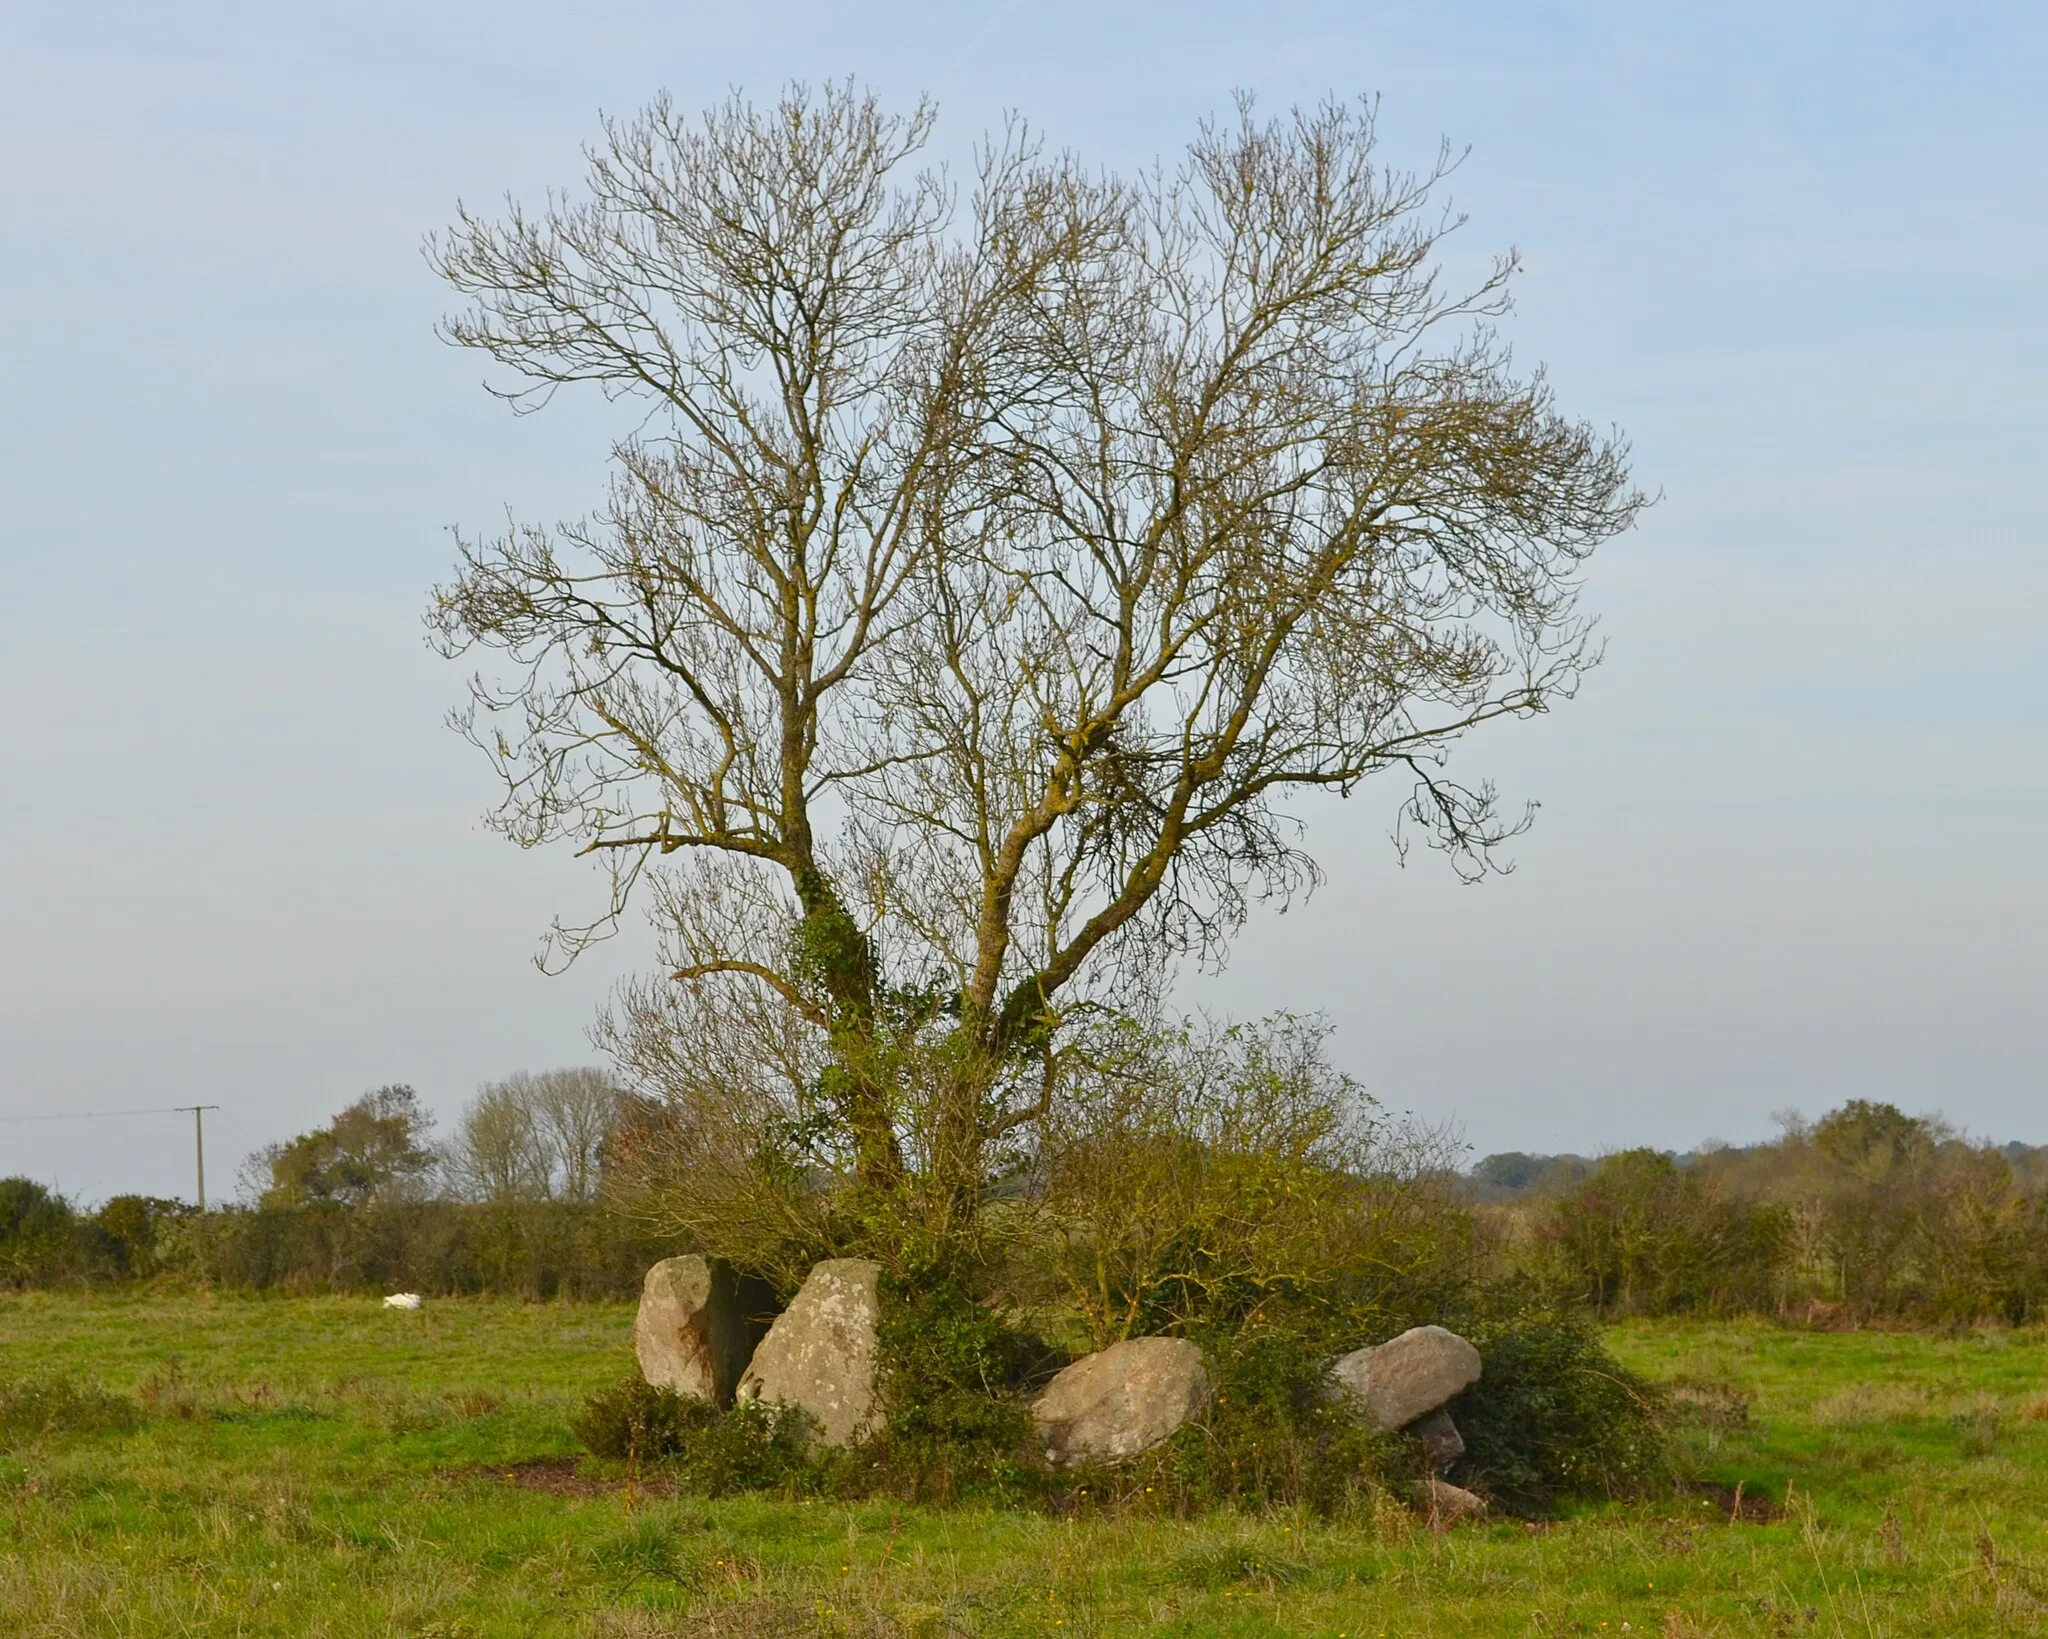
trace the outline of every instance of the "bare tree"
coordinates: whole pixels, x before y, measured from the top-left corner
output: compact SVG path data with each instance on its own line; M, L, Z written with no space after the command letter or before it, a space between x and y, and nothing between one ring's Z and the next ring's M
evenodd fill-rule
M605 1148L620 1120L623 1105L620 1091L607 1072L590 1066L545 1072L530 1078L531 1098L555 1198L588 1202L596 1197Z
M635 406L605 506L584 521L469 541L432 617L446 651L500 654L460 722L504 776L497 824L522 845L567 838L612 866L607 916L557 935L569 956L647 888L671 975L631 990L609 1026L622 1065L674 1105L666 1163L740 1175L775 1146L784 1177L852 1176L867 1199L916 1197L928 1222L965 1223L992 1165L1054 1108L1063 1021L1151 990L1175 957L1218 958L1252 902L1314 883L1287 798L1392 772L1407 778L1406 820L1476 875L1520 824L1443 764L1465 732L1570 695L1593 656L1575 597L1586 556L1637 514L1622 446L1559 414L1541 377L1518 377L1487 322L1505 309L1512 257L1457 289L1439 263L1447 153L1420 175L1379 165L1370 104L1205 125L1179 168L1122 181L1047 155L1020 125L985 143L965 196L936 170L911 171L933 111L891 117L849 85L681 118L666 100L603 129L583 198L460 220L429 254L467 304L444 328L510 371L497 390L526 408L584 381Z
M520 1072L484 1087L466 1109L447 1165L464 1193L482 1200L554 1199L585 1202L595 1198L604 1151L623 1113L620 1090L603 1070L587 1067L538 1073Z
M536 1133L532 1111L516 1089L504 1083L486 1085L464 1110L445 1161L446 1172L460 1194L470 1199L493 1202L540 1199L548 1194L549 1170Z

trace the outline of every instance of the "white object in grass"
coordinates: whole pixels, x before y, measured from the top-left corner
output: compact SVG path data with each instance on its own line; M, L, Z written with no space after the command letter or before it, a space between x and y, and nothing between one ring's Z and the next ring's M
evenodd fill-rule
M423 1304L423 1299L420 1294L407 1292L390 1295L384 1299L384 1307L404 1310L419 1310Z

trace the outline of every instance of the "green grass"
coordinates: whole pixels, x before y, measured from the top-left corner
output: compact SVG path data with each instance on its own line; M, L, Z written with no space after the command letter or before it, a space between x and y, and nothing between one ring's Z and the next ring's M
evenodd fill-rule
M0 1296L0 1635L593 1635L1325 1635L1951 1635L2037 1632L2048 1603L2048 1349L2041 1334L1809 1335L1762 1326L1630 1326L1611 1339L1627 1364L1678 1389L1695 1416L1683 1435L1695 1472L1726 1489L1577 1511L1542 1526L1503 1521L1432 1536L1393 1504L1341 1525L1300 1518L1076 1519L830 1503L708 1502L632 1493L614 1465L576 1465L564 1421L580 1397L626 1365L630 1309L447 1301L407 1315L358 1299L270 1300L168 1295L113 1297ZM1740 1484L1744 1522L1727 1523Z

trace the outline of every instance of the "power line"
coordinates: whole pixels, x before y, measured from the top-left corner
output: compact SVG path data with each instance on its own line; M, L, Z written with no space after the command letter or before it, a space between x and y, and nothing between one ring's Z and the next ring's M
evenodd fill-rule
M38 1115L0 1117L0 1123L11 1124L45 1121L116 1118L171 1113L191 1113L194 1117L195 1142L196 1202L202 1214L206 1208L203 1130L203 1111L220 1109L219 1105L197 1105L193 1106L157 1107L119 1111L95 1112L62 1112Z
M104 1112L66 1112L38 1115L0 1117L0 1124L11 1124L44 1121L111 1118L166 1113L188 1113L192 1107L155 1107L144 1109Z

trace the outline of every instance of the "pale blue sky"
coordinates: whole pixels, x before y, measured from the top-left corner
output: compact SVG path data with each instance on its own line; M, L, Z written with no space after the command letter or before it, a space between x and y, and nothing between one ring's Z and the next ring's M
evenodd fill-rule
M574 181L598 112L853 72L896 101L934 92L952 152L1012 106L1091 158L1126 166L1172 150L1240 85L1268 104L1376 90L1393 154L1420 160L1443 134L1473 150L1454 191L1472 218L1461 253L1524 252L1517 350L1550 365L1568 409L1627 429L1661 505L1594 570L1611 657L1577 704L1472 744L1465 766L1545 805L1513 878L1464 890L1430 857L1398 870L1385 838L1398 793L1372 790L1308 816L1330 883L1309 905L1250 929L1227 975L1185 987L1213 1008L1326 1010L1340 1059L1393 1106L1460 1123L1479 1151L1757 1138L1776 1109L1884 1096L1993 1135L2048 1143L2048 868L2045 864L2048 360L2048 11L2036 5L1738 4L948 5L110 4L13 0L0 11L0 679L0 1116L218 1101L212 1174L384 1080L410 1080L447 1115L487 1076L587 1058L582 1031L636 945L551 981L527 961L551 913L587 902L578 866L513 850L479 828L488 776L437 723L460 679L422 647L419 609L450 560L448 525L576 512L597 494L611 416L589 403L514 422L430 331L442 304L417 245L455 206ZM190 1191L189 1133L175 1118L0 1125L0 1165L81 1192Z

